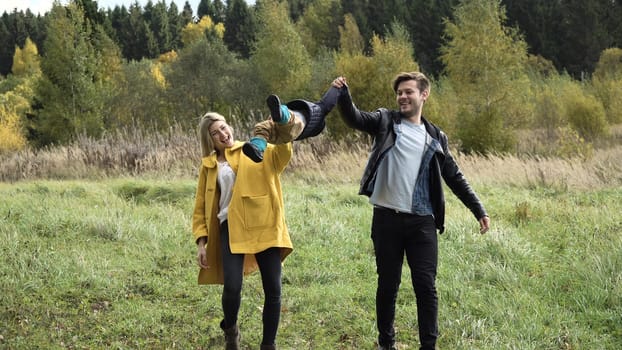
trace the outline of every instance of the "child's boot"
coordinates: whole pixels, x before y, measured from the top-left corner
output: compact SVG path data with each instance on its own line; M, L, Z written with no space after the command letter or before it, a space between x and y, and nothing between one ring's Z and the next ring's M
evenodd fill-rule
M252 160L257 163L262 162L264 152L267 146L267 142L264 138L255 136L250 139L249 141L245 142L242 148L243 153Z
M289 108L285 105L282 105L278 96L276 95L269 95L266 100L266 103L270 111L270 114L273 121L280 124L284 124L288 122L290 118Z

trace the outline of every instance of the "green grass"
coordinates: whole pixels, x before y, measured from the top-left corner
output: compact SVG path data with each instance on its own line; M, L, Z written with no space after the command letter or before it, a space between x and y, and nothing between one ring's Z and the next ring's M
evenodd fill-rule
M0 348L13 349L222 349L220 286L197 286L196 248L189 229L195 189L195 180L168 181L129 179L94 181L43 181L0 184L0 306ZM622 189L614 188L583 191L477 185L477 191L486 204L494 223L490 234L479 235L476 221L453 195L448 194L447 230L439 239L440 255L438 283L440 310L440 349L622 349ZM324 183L311 185L286 177L284 187L288 224L295 249L283 266L283 309L277 341L280 349L373 349L376 337L374 312L375 268L369 230L372 212L366 198L357 195L357 185ZM240 320L243 349L257 349L261 336L261 307L263 299L259 273L245 279ZM406 266L398 300L396 324L399 349L417 349L416 304Z

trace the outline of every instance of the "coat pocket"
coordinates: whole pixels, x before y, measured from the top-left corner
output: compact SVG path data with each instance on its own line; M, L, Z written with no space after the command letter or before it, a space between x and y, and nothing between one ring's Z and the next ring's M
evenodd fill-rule
M268 227L273 226L275 221L274 216L274 211L271 204L270 195L263 195L261 196L249 196L243 197L244 224L247 229L252 230L262 229Z

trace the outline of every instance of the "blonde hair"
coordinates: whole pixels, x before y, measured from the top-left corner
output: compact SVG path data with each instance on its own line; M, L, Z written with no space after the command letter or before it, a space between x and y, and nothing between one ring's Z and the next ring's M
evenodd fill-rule
M215 148L213 140L210 134L209 130L212 124L217 121L222 121L226 123L225 117L218 113L214 112L208 112L204 115L203 115L199 123L199 137L201 145L202 157L206 157L213 153L218 151ZM232 132L233 132L232 128L229 126Z

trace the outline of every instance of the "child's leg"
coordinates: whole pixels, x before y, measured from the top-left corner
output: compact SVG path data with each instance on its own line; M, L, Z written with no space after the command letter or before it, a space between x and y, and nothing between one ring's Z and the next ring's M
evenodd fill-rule
M302 140L307 138L316 136L324 130L325 126L325 119L327 115L333 108L336 104L341 93L341 90L331 86L328 91L324 94L320 101L316 102L315 103L300 99L294 100L287 103L288 109L297 111L305 117L304 128L294 140Z
M280 99L275 95L269 95L266 102L270 111L272 120L274 121L274 132L271 139L267 140L271 143L276 144L288 143L296 139L302 131L305 125L305 120L299 112L291 110L285 105L281 103Z
M275 122L271 119L268 119L255 124L251 140L255 138L260 138L272 144L281 144L291 142L299 136L305 125L305 118L303 114L297 111L289 110L288 113L290 115L286 123L279 123Z
M260 163L263 159L263 153L265 150L268 142L274 144L281 144L290 142L297 138L301 133L304 127L304 116L300 113L296 111L290 111L285 105L281 105L278 96L274 95L270 95L266 101L271 113L271 119L260 122L255 125L251 139L243 145L243 153L254 161Z
M273 136L272 135L274 132L273 121L270 119L268 119L263 121L256 123L253 129L252 137L259 137L269 142Z
M274 144L281 144L290 142L296 139L301 133L305 126L305 118L302 113L293 110L289 110L289 119L285 124L277 123L273 123L273 129L272 138L267 141Z

